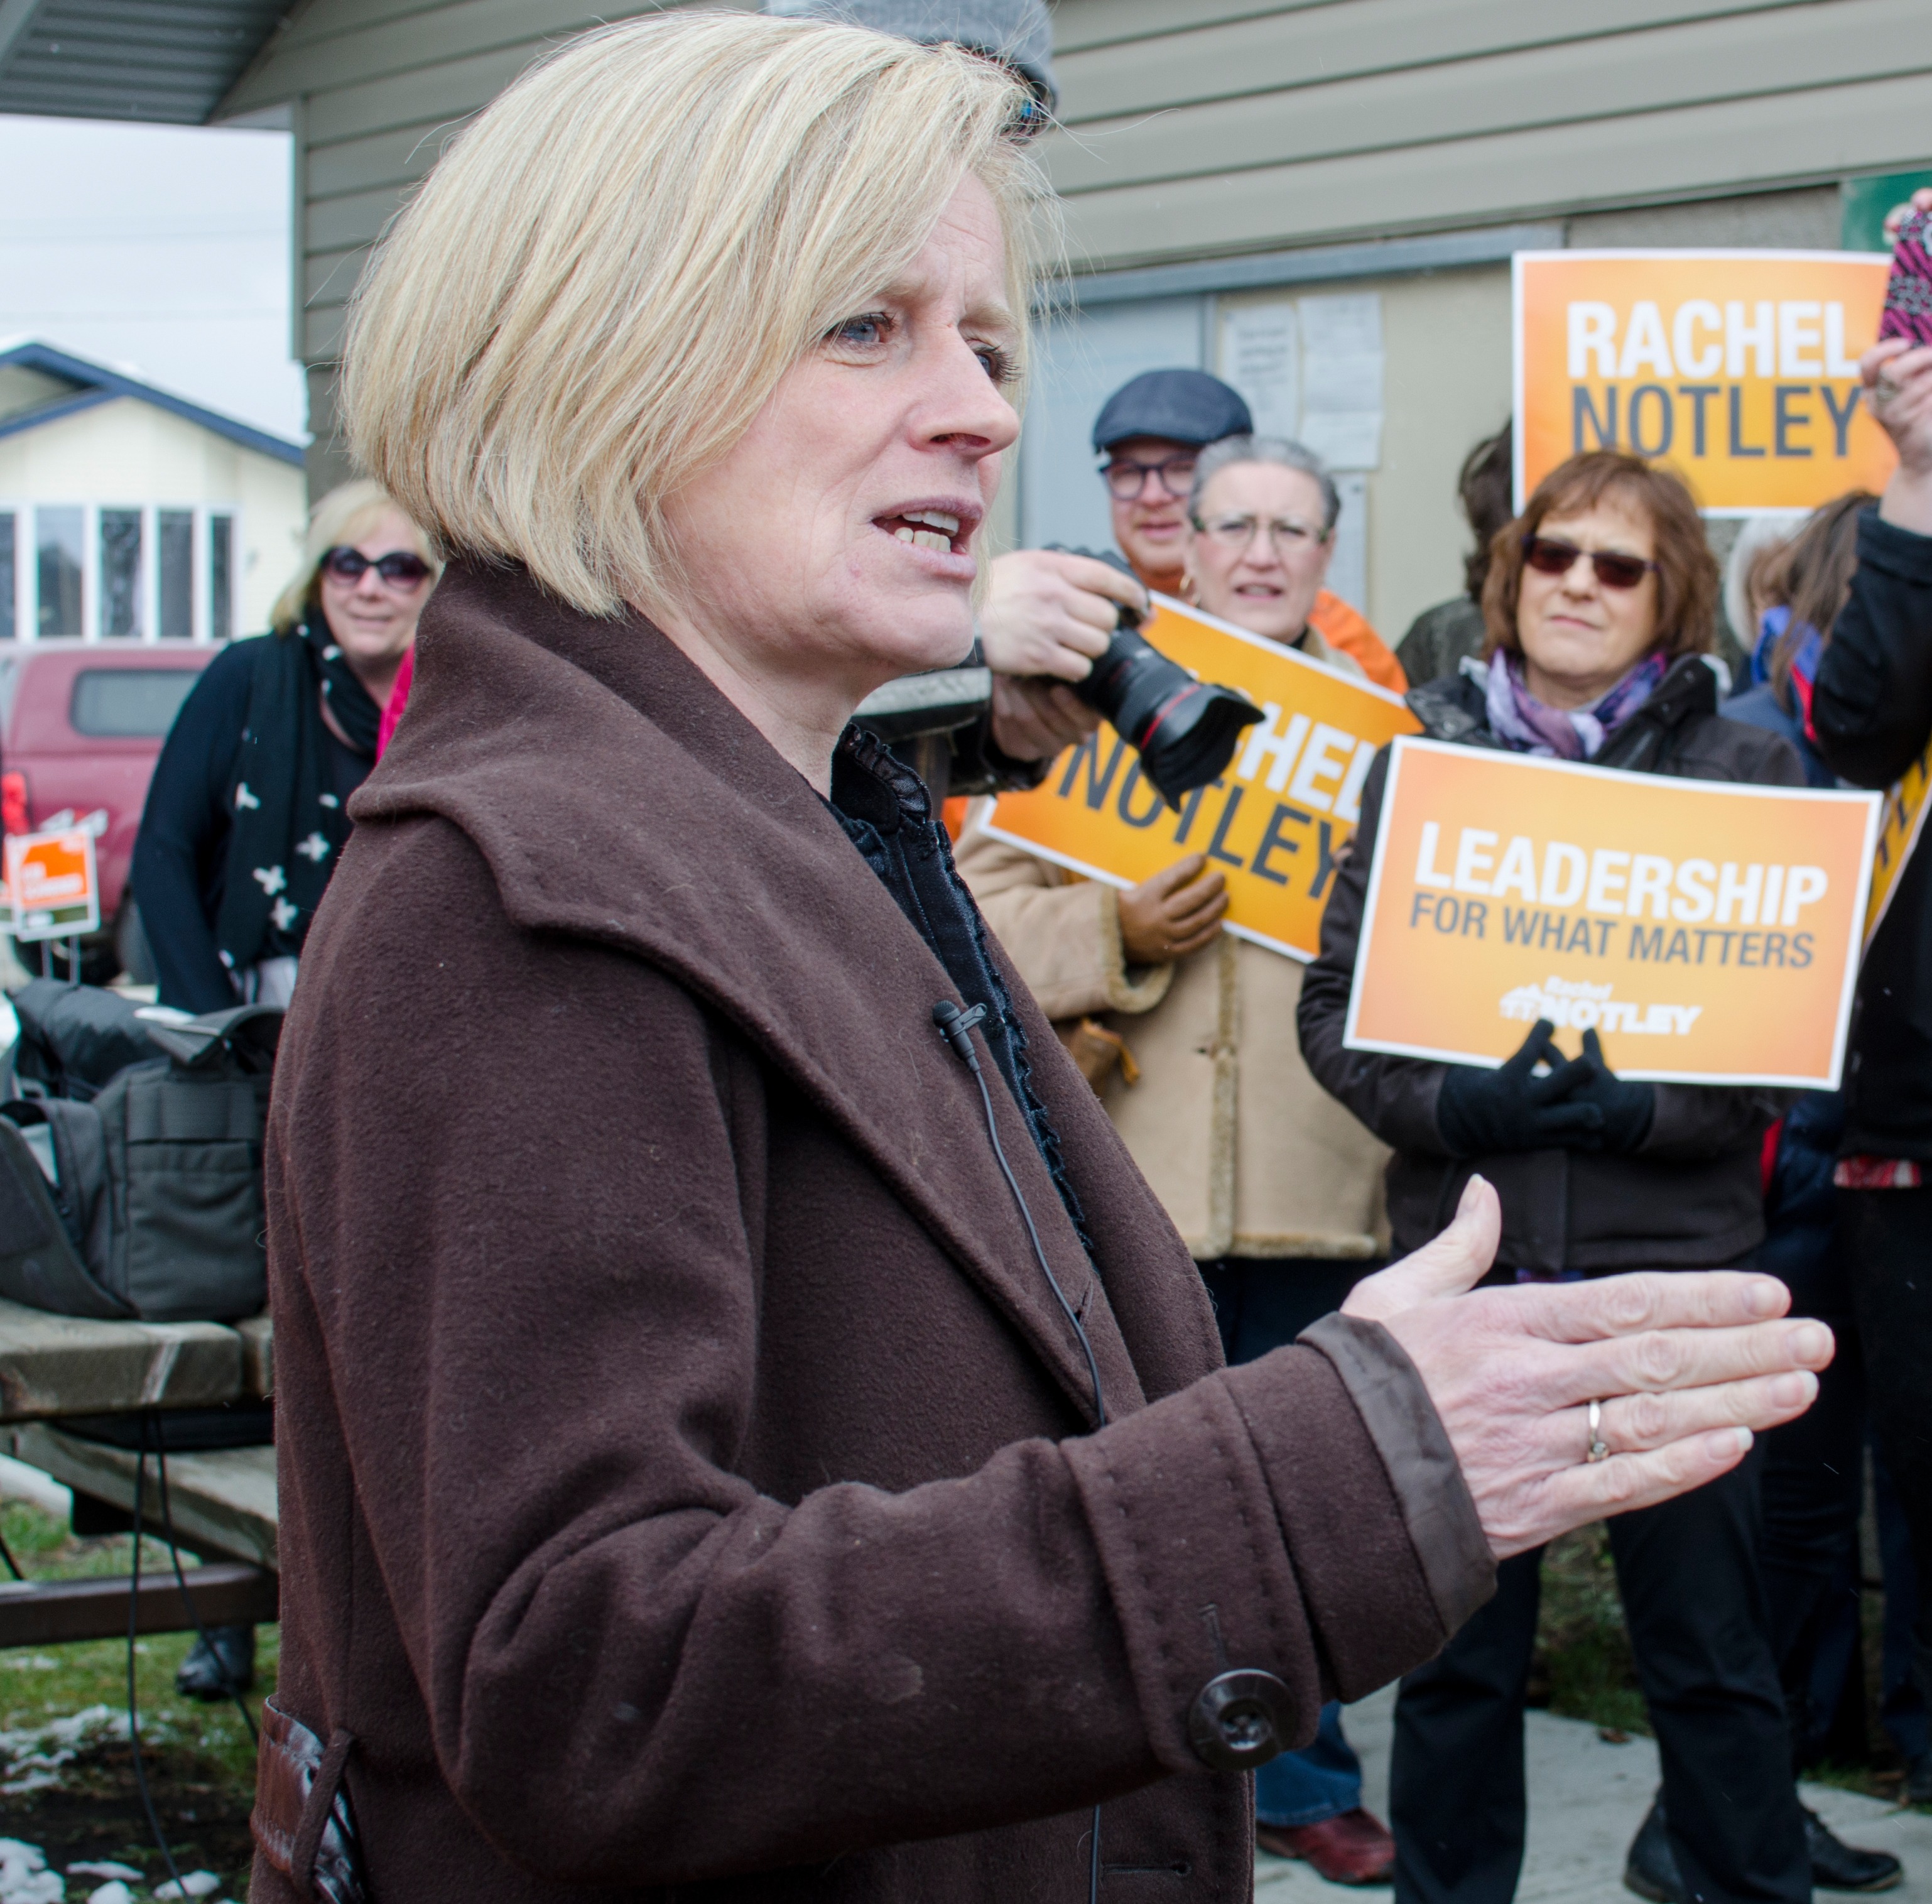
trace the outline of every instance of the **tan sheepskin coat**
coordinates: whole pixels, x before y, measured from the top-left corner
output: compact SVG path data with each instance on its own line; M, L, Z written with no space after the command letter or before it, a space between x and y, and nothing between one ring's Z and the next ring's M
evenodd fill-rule
M1139 1081L1117 1067L1100 1087L1106 1110L1194 1257L1372 1258L1387 1253L1383 1177L1390 1151L1315 1082L1300 1056L1296 1020L1304 967L1290 958L1227 935L1171 966L1129 968L1124 960L1116 892L986 836L977 826L991 803L972 808L957 856L959 869L994 931L1048 1017L1059 1024L1090 1017L1124 1040ZM1311 631L1303 650L1344 672L1360 674L1358 666Z

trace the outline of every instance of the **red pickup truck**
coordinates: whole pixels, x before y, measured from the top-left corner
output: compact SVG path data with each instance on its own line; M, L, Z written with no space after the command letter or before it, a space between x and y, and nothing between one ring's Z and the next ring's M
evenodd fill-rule
M102 931L82 943L82 978L103 984L124 967L139 979L148 979L128 876L152 773L176 714L215 651L214 647L52 640L7 645L0 653L0 818L9 833L41 830L52 822L86 824L95 833L102 900ZM57 975L64 977L64 946L56 944ZM35 948L25 948L31 966Z

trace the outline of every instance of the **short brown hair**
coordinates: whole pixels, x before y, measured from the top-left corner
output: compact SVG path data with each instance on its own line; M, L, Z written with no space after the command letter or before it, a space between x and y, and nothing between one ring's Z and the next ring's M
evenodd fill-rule
M1520 650L1516 624L1526 542L1548 518L1590 509L1611 495L1643 511L1652 524L1658 566L1657 649L1672 658L1713 650L1720 576L1694 498L1680 476L1621 451L1597 450L1574 457L1552 471L1538 486L1521 515L1498 530L1491 542L1490 566L1481 597L1486 626L1485 655Z
M1466 457L1458 476L1458 494L1462 509L1476 536L1475 548L1465 560L1466 593L1472 601L1480 601L1489 569L1492 544L1497 531L1512 518L1513 425L1507 422L1499 432L1476 443Z

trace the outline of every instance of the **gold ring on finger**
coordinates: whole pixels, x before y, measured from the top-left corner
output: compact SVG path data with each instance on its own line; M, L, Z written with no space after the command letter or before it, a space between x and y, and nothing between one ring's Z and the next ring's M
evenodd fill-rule
M1606 1459L1611 1452L1602 1434L1602 1402L1593 1398L1588 1404L1588 1422L1589 1440L1586 1458L1587 1463L1594 1464Z

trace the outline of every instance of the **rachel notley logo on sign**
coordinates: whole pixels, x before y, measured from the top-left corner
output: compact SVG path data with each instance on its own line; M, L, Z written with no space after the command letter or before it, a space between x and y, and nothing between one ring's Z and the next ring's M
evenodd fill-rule
M1687 1035L1702 1012L1702 1007L1613 1000L1613 985L1567 981L1552 975L1539 985L1524 984L1504 994L1499 1005L1503 1018L1526 1023L1544 1018L1557 1027L1663 1035Z

